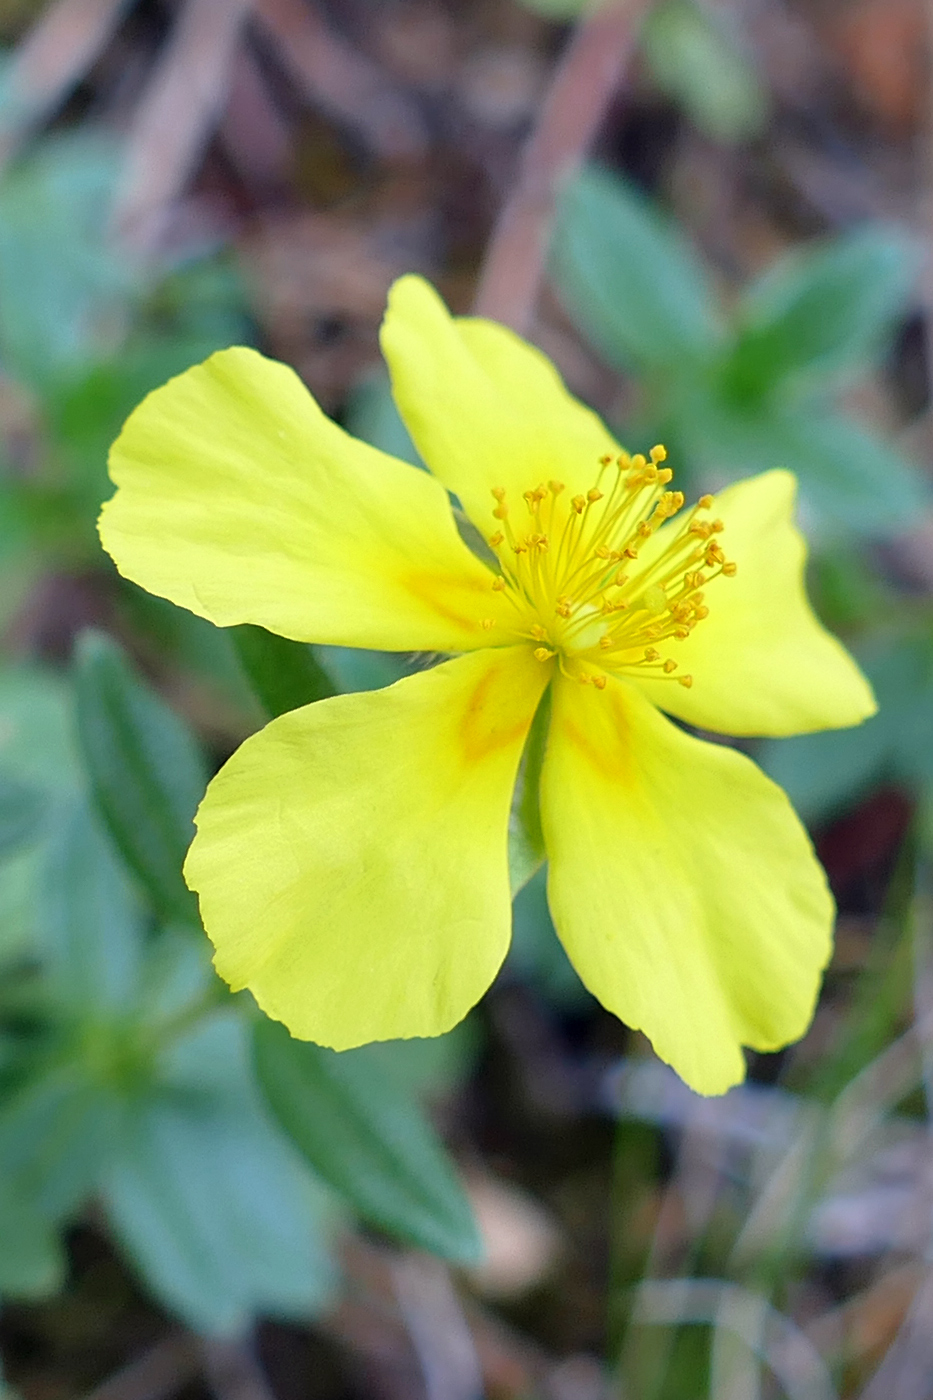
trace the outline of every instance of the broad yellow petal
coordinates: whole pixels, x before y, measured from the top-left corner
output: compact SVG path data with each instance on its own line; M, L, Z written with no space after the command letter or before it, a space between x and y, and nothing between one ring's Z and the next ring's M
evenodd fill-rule
M503 487L517 522L526 514L522 494L553 478L564 482L568 497L594 485L601 456L621 450L597 416L571 396L548 358L503 325L480 319L453 319L431 285L413 275L399 279L391 290L381 338L398 406L415 442L432 472L460 499L467 514L487 537L494 529L492 487Z
M709 614L685 640L670 643L667 650L678 663L678 674L692 674L693 686L689 690L671 680L632 678L654 703L680 718L701 727L735 735L787 735L858 724L876 711L872 688L840 642L816 619L803 586L807 544L792 521L797 481L790 472L775 470L732 485L715 497L712 512L726 524L719 540L728 559L738 564L735 577L717 577L704 588ZM679 526L675 520L660 529L638 561L643 568Z
M490 644L482 620L504 615L505 604L491 590L492 576L459 539L444 489L427 474L351 438L323 414L293 371L246 348L219 352L148 396L130 417L111 452L110 471L118 490L101 513L100 537L122 573L145 588L221 625L250 622L298 640L390 649L465 650Z
M542 822L550 864L548 896L557 931L582 980L609 1010L648 1035L657 1051L698 1093L721 1093L744 1077L742 1044L768 1051L800 1038L809 1024L830 947L833 906L822 871L786 796L741 753L691 737L666 720L636 689L611 678L604 691L562 679L554 687L552 726L542 776Z
M216 969L235 989L249 987L263 1009L299 1036L340 1050L378 1039L438 1035L460 1020L491 983L508 947L510 920L507 833L511 796L524 740L549 672L524 648L497 648L464 656L380 691L334 697L280 717L244 743L210 785L197 817L198 832L185 865L186 879L199 894L204 925L216 948Z

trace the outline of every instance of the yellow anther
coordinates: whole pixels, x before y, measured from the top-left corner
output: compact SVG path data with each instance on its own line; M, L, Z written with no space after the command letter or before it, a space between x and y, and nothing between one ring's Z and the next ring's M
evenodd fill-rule
M621 555L627 559L634 560L638 558L638 552L633 546L626 546Z
M703 509L710 509L713 503L714 497L710 494L705 494L700 497L697 503L698 508Z
M586 506L587 502L585 497L581 495L577 495L572 498L571 503L573 509L578 515L582 513Z
M693 683L693 676L688 674L687 675L683 675L677 678L680 684L688 689L692 687Z
M494 549L499 547L504 541L504 534L500 531L496 531L489 539L489 545Z
M560 481L552 479L548 484L550 492L556 497L558 495L565 489L564 483Z
M503 501L492 511L494 518L501 520L508 519L509 509L508 507Z
M534 657L540 662L544 662L552 658L555 654L555 652L543 646L535 649L533 653Z
M613 639L608 634L604 634L599 641L599 647L603 650L610 650L613 645Z
M659 463L666 461L668 455L666 447L662 444L658 444L651 448L650 453L651 461L656 465Z
M658 470L658 482L663 485L665 485L673 479L673 471L668 468L663 468Z
M572 612L572 600L565 596L558 599L555 609L556 615L566 619L570 617Z
M724 553L720 546L715 541L711 541L707 547L705 557L707 566L722 565L726 562Z
M724 531L725 527L724 522L720 519L714 519L710 526L713 533L720 533Z
M647 461L644 455L640 453L636 453L631 459L631 466L633 470L641 472L647 465Z
M495 625L495 618L484 618L481 623L482 630L491 630Z
M685 587L692 590L701 587L705 581L705 575L699 571L694 571L685 573L684 580Z
M542 641L547 640L548 635L546 629L539 624L533 624L530 630L531 635L533 639Z
M647 662L657 662L660 658L660 654L654 647L648 647L644 653L644 660Z
M614 584L619 587L621 587L628 582L628 575L621 570L616 573L614 580Z
M663 667L664 672L669 675L673 673L676 669L678 664L675 660L668 658L670 659L665 660Z
M506 581L502 576L498 576L493 580L492 587L493 591L501 592L505 590L506 586Z
M590 503L594 503L603 498L603 493L595 487L592 487L587 493L587 501Z
M491 488L491 494L498 502L502 502L506 494L505 488L501 486Z
M649 538L653 532L649 523L645 521L639 522L636 533L640 538Z
M630 468L632 464L631 456L626 452L622 451L616 459L616 464L620 470L626 470Z
M700 621L706 618L709 614L709 609L706 605L696 608L694 616L697 621Z
M609 466L612 461L611 455L607 454L600 457L599 460L600 465L603 467Z
M597 675L592 678L592 682L595 688L600 691L605 689L607 682L607 677L604 675Z
M594 555L598 558L604 560L609 560L612 554L606 545L598 545L594 551Z
M686 626L680 625L674 629L674 636L680 640L684 640L690 636L690 628Z
M728 577L734 577L737 572L737 564L733 561L726 561L722 566L722 574Z

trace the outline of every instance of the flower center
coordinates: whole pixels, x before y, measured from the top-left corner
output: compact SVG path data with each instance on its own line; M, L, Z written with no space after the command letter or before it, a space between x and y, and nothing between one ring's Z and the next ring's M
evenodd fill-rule
M534 655L543 663L556 656L564 674L601 689L606 685L606 672L643 674L648 670L691 687L690 674L677 674L678 662L669 652L709 615L704 588L719 576L733 577L738 566L727 560L718 539L724 528L722 520L705 518L714 498L704 495L677 527L655 541L657 530L683 510L684 494L667 489L674 473L664 465L667 450L657 445L649 455L602 457L593 487L567 501L564 484L553 480L523 493L528 517L520 527L514 522L504 488L493 488L493 515L499 526L488 539L501 567L492 589L503 592L516 610L515 634L536 643Z

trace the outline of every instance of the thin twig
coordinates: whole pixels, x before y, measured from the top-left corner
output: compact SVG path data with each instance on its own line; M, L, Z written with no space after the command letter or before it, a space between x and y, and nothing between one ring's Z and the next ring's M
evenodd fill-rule
M181 1390L198 1371L200 1363L200 1350L197 1341L190 1333L174 1332L164 1338L132 1362L107 1379L87 1396L85 1400L163 1400Z
M427 131L415 103L387 80L383 72L332 29L316 5L296 0L257 0L256 18L273 43L279 60L298 82L305 96L323 111L350 126L379 154L389 159L423 157L427 147Z
M234 1337L205 1337L202 1341L202 1349L205 1377L216 1400L275 1400L275 1396L258 1358L254 1335Z
M545 265L550 228L560 189L583 161L622 76L633 49L641 22L653 0L609 0L580 22L557 67L533 131L522 154L517 181L498 218L486 257L475 302L475 313L498 320L523 333L529 326Z
M5 164L29 131L64 101L106 44L131 0L56 0L41 16L16 49L8 75L0 124L0 166Z
M115 204L114 226L121 239L142 252L150 251L159 241L167 214L189 178L223 107L231 75L233 58L253 0L187 0L137 111L128 144L125 169Z

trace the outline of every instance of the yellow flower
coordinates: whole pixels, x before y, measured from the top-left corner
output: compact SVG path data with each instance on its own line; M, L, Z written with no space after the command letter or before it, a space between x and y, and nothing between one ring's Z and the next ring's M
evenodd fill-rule
M102 510L101 539L124 576L221 626L249 622L300 641L456 655L379 692L342 695L279 717L243 744L208 787L185 870L215 949L217 971L300 1037L342 1049L380 1038L438 1035L459 1021L494 979L511 935L507 834L515 777L534 714L548 689L552 707L539 793L554 923L583 981L608 1009L650 1037L659 1055L700 1093L720 1093L744 1076L743 1045L769 1051L799 1037L807 1027L831 943L832 904L821 869L785 796L739 751L692 737L661 713L723 733L777 735L859 723L875 709L869 687L841 645L816 621L803 592L804 543L791 522L795 480L780 470L738 484L688 510L659 449L630 459L595 415L570 396L547 358L496 323L451 317L426 282L406 276L394 285L381 337L400 410L432 474L408 466L349 436L323 415L292 370L241 347L222 352L150 395L129 419L110 456L117 492ZM454 494L499 561L492 569L461 541L447 492Z

